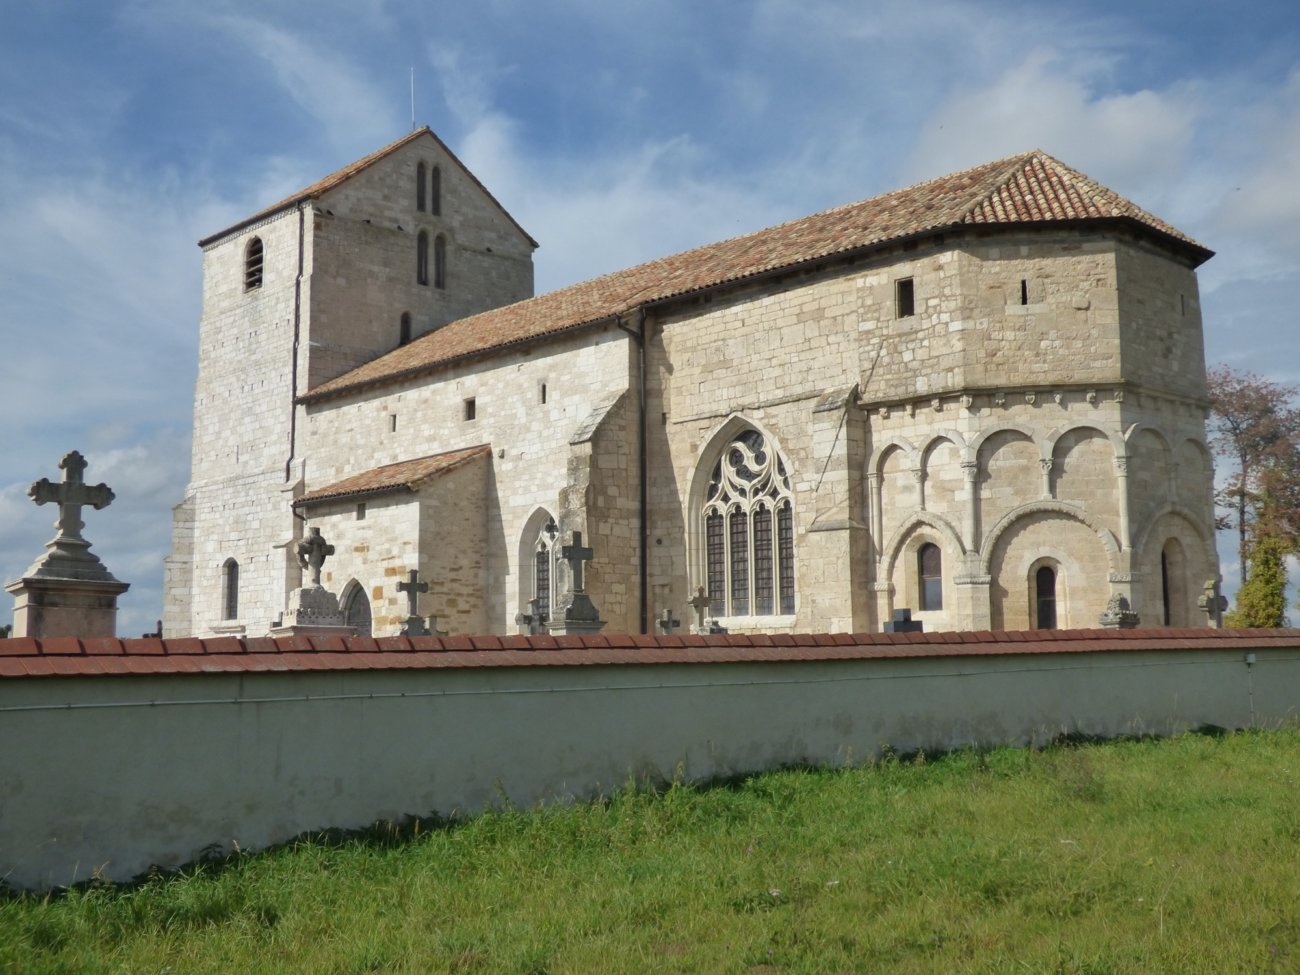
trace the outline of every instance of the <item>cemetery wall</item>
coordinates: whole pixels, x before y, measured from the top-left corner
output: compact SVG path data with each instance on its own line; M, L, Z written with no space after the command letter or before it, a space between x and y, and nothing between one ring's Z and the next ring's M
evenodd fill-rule
M471 815L507 797L516 804L587 797L621 787L630 778L659 782L681 775L695 782L795 763L838 765L868 761L887 746L903 752L970 746L1044 744L1060 734L1172 734L1207 724L1230 728L1275 726L1300 714L1300 631L1169 630L794 636L370 639L340 640L0 641L0 739L9 743L0 759L0 877L19 887L49 887L99 876L123 881L154 864L172 868L213 848L255 850L313 829L360 826L413 814Z

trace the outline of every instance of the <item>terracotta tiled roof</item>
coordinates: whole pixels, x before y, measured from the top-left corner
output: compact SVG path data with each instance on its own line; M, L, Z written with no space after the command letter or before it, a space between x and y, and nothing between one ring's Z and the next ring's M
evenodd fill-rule
M344 479L327 486L306 493L293 502L295 507L323 501L374 495L402 490L415 491L428 479L450 471L466 463L490 453L490 444L470 447L379 467Z
M201 247L281 211L292 207L304 201L317 198L373 164L406 145L426 135L430 136L444 153L462 170L514 225L535 249L537 242L523 229L477 178L427 125L416 130L269 206L237 223L199 241Z
M994 224L1008 226L1103 219L1129 221L1189 252L1198 264L1212 253L1186 235L1117 194L1044 153L1036 150L745 235L673 255L451 323L307 392L301 401L309 402L384 381L408 377L460 358L611 319L644 305L830 257L964 226Z
M0 639L0 679L60 676L283 672L554 666L764 663L864 660L916 657L952 658L1122 652L1247 651L1265 649L1291 649L1300 646L1300 630L1145 629L1133 630L1078 630L956 633L725 635L712 636L668 635L378 637L155 639Z

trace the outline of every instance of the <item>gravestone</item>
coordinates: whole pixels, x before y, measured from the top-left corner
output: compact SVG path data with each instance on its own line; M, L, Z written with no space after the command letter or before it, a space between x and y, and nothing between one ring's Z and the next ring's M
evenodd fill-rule
M1139 615L1132 610L1128 600L1124 595L1116 593L1110 596L1105 610L1099 618L1099 625L1104 628L1112 628L1129 629L1136 628L1139 622Z
M680 620L673 617L671 609L666 608L656 622L661 632L666 635L671 635L680 624Z
M300 567L309 574L309 584L289 592L285 614L270 630L272 636L350 636L355 634L354 627L347 625L336 595L325 589L321 583L321 570L326 559L334 554L334 547L321 536L319 528L312 526L306 538L296 543L296 552Z
M689 604L695 612L697 618L692 631L696 634L716 635L728 633L726 629L722 627L716 618L706 618L704 614L712 602L702 586L697 589L696 595L691 599Z
M548 630L553 635L593 634L598 632L606 625L584 588L584 563L592 560L595 554L591 548L582 546L582 532L573 531L570 544L562 547L561 556L568 564L572 589L562 601L563 609L544 624Z
M923 622L911 619L911 609L906 607L893 610L892 619L883 625L883 632L890 633L915 632L923 632Z
M403 592L407 593L408 607L408 612L400 630L400 636L426 636L431 635L424 619L418 615L417 604L418 594L429 592L429 583L419 581L418 570L410 569L407 580L398 582L397 587L399 594Z
M75 450L65 454L58 465L64 474L58 484L43 478L29 486L28 495L37 505L57 503L56 537L46 545L46 553L30 566L22 578L4 587L15 597L13 636L46 637L70 636L85 637L112 637L116 635L117 599L130 585L117 580L89 550L92 545L82 537L81 507L88 505L100 511L114 501L114 493L105 484L87 485L83 477L87 464L83 456Z
M534 597L528 600L529 612L516 614L515 623L521 627L525 635L536 635L542 632L546 621L545 614L540 613L540 598Z

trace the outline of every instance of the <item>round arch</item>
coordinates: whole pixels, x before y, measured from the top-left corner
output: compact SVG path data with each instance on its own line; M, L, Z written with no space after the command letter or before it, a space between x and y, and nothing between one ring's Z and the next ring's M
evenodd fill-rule
M1049 500L1042 500L1022 505L1006 513L987 534L980 551L980 569L983 574L990 574L992 555L1001 536L1018 521L1027 516L1035 514L1058 514L1080 522L1096 534L1107 554L1110 572L1117 571L1120 548L1112 533L1077 506L1064 502Z

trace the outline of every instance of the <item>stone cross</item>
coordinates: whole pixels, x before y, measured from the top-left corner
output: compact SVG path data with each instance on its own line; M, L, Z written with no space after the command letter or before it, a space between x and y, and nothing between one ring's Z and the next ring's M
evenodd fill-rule
M568 562L572 579L572 592L584 592L583 569L583 563L594 559L594 551L590 548L583 548L582 543L582 533L576 530L572 534L572 543L561 548L561 557Z
M539 609L540 600L535 597L528 600L530 612L516 614L515 623L522 627L526 627L528 635L534 635L542 633L544 621Z
M335 554L335 547L327 542L321 535L319 528L313 526L308 537L299 542L296 549L299 562L301 568L310 570L311 585L316 588L321 588L321 569L326 558Z
M79 533L84 526L80 516L82 505L90 505L97 510L107 507L114 499L114 492L102 483L92 486L84 484L83 475L87 465L83 455L74 450L64 455L57 466L64 471L62 479L57 485L44 478L29 486L28 495L37 505L53 502L59 505L59 516L55 523L58 533L54 542L71 541L79 542L84 541Z
M673 617L671 609L666 608L657 622L663 633L670 636L680 624L680 620Z
M710 600L703 586L697 589L697 594L689 601L696 614L697 620L697 632L701 633L705 632L705 617L704 615L710 604Z
M406 582L398 581L397 586L399 593L406 592L408 601L408 617L417 617L417 598L419 593L427 593L429 589L429 583L419 581L417 570L411 569L408 573L408 578Z

